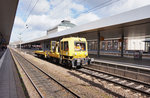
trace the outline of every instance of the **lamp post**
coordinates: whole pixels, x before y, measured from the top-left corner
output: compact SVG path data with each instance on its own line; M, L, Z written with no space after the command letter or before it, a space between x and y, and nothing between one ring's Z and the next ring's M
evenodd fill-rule
M26 23L26 26L23 32L21 33L19 33L19 37L20 45L20 52L21 50L21 45L22 41L21 40L21 36L26 29L28 29L28 25Z
M20 52L21 50L21 37L22 33L19 33L19 37L20 45Z

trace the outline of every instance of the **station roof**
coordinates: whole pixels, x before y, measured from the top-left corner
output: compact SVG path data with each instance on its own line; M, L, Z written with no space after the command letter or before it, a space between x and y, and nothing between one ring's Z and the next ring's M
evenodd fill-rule
M97 30L101 31L114 28L119 28L126 27L134 25L149 23L150 23L150 15L149 11L150 9L150 5L146 6L139 8L126 12L116 15L105 18L91 22L90 23L78 26L76 26L70 29L58 32L50 34L47 36L43 37L39 39L34 40L26 42L24 43L29 43L37 41L44 40L48 39L55 38L67 35L78 33L94 31L99 31ZM135 26L134 30L136 31L137 28ZM131 31L133 32L133 28ZM148 31L147 33L149 33Z
M19 0L0 0L0 32L2 35L3 39L7 45L9 43L11 32L14 21L15 16L18 3Z
M46 31L50 31L59 27L59 26L70 27L71 27L71 28L76 26L76 25L67 20L63 20L62 22L61 20L61 23L52 28Z
M77 26L76 25L67 20L63 20L58 26L62 26L71 27Z

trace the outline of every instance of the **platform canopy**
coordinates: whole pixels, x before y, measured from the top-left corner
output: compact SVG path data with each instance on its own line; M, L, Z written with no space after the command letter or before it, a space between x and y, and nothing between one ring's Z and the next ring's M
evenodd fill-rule
M87 32L91 32L91 33L99 31L102 33L101 35L107 38L116 37L121 36L119 35L123 32L125 33L125 37L132 37L149 36L150 34L150 12L149 14L150 9L150 5L149 5L147 6L146 6L129 11L123 13L108 17L104 18L79 26L77 26L71 29L62 31L63 32L57 32L49 35L48 38L52 38L60 36L64 36L70 34L80 33Z
M58 32L53 33L48 35L31 41L25 42L22 44L30 43L38 41L40 41L48 39L56 38L66 36L66 35L81 34L85 32L93 33L94 32L101 32L101 36L105 37L106 38L116 38L121 36L122 32L125 32L124 37L137 37L146 36L150 36L150 5L149 5L147 6L146 6L139 8L126 12L116 15L105 18L98 20L82 25L73 27L73 28L66 30Z
M0 36L1 42L6 43L4 44L8 44L9 42L12 29L15 17L17 7L18 3L19 0L0 0Z

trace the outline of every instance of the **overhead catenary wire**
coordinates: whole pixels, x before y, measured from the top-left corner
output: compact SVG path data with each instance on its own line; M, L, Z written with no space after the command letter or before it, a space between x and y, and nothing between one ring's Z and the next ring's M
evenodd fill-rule
M80 14L92 12L97 10L101 8L103 8L112 4L121 0L114 0L116 1L110 0L109 0L105 2L97 5L96 6L89 9L85 11L75 15L80 15ZM27 16L26 21L27 21L30 15L39 1L40 0L37 0L33 7L32 8ZM81 3L87 1L85 0L84 0L79 3ZM61 4L59 2L58 5L55 6L55 8L59 5ZM69 6L66 6L61 9L63 9ZM61 1L61 2L65 2L63 1L65 0ZM59 13L58 11L57 13ZM103 5L104 5L104 6L103 7Z
M81 0L83 1L79 2L79 4L85 2L87 0ZM67 6L66 6L61 9L63 9L69 7ZM69 6L71 6L70 4ZM64 1L65 0L63 0L63 1Z
M107 1L97 5L96 6L89 9L81 13L75 15L77 16L85 13L89 13L97 10L103 8L112 4L121 0L114 0L116 1L111 0L107 0ZM39 0L36 1L36 2L30 11L27 17L25 23L27 21L30 15L39 1ZM87 1L85 0L84 0L79 3L81 3ZM63 6L63 9L67 7L69 6L65 6L64 8ZM55 8L60 4L59 2L58 4ZM63 1L64 3L64 0ZM58 12L57 11L57 13L58 13Z
M61 1L57 4L57 5L53 7L53 9L62 4L63 1L64 3L64 0L63 0Z
M30 7L33 0L30 0L29 4L25 13L23 17L24 19Z
M85 11L78 14L76 14L76 16L84 13L89 13L97 10L101 8L103 8L112 4L121 0L114 0L116 1L110 0L109 0L105 2L97 5L96 6L89 9ZM25 22L25 24L28 19L30 15L39 1L40 0L37 0L34 5L31 9L28 15L27 16L27 17ZM81 3L87 1L85 0L84 0L79 3ZM63 9L69 6L66 6L61 9ZM57 6L55 6L55 8L60 4L59 2ZM59 13L58 11L57 13ZM63 0L63 1L64 1L65 0Z
M18 34L23 34L23 31L24 33L27 28L28 30L28 25L26 23L25 28Z
M116 2L121 1L119 0L107 0L107 1L99 4L87 10L77 14L75 15L78 16L82 14L89 13L97 10L108 6ZM87 1L85 0L84 0L79 3L81 4L83 2ZM67 6L64 7L60 9L63 9L69 7ZM59 13L61 11L56 12ZM69 6L71 6L70 4Z
M58 9L57 13L59 13L63 10L61 9L66 9L67 8L68 10L68 7L72 6L68 4L69 5L66 5L60 9ZM78 3L80 4L86 1L87 0L83 0ZM64 0L60 2L62 3L61 4L65 1ZM53 8L53 9L57 7L58 5ZM59 3L59 5L60 5L60 4ZM68 13L69 13L69 12L68 11ZM54 18L55 18L55 17L54 16Z
M97 10L108 6L116 2L121 1L119 0L114 0L116 1L110 0L107 1L103 3L99 4L96 6L85 11L81 13L77 14L78 15L86 13L89 13Z
M27 17L25 23L27 21L30 15L39 1L39 0L36 1L36 2L30 11ZM65 0L61 1L57 6L56 4L56 8L59 4L60 6L60 3L64 1Z
M103 2L103 3L99 4L92 8L89 9L87 11L83 12L84 13L92 11L94 9L99 7L102 7L103 5L107 4L113 1L113 0L107 0L106 2ZM102 5L102 6L101 6ZM104 6L105 7L105 6Z
M34 5L31 9L28 15L27 16L26 21L27 21L30 15L39 1L40 0L37 0Z
M78 14L76 15L84 14L82 13L87 13L95 11L101 8L103 8L112 4L121 0L114 0L116 1L110 0L109 0L105 2L97 5L96 6L85 11ZM40 0L37 0L33 7L32 8L27 16L26 21L27 21L30 15L39 1ZM61 4L59 3L57 3L59 4L54 7L55 8L59 5ZM84 0L79 3L81 3L87 0ZM66 6L61 9L63 9L69 6ZM61 1L62 2L65 0ZM59 13L58 11L57 13ZM31 1L32 1L33 0L31 0ZM113 2L112 3L112 1L113 1ZM104 5L104 6L103 7L103 5ZM29 7L28 8L29 10Z
M26 22L28 19L30 15L39 1L40 0L37 0L34 5L31 9L25 21L26 26L25 24L26 28L25 26L24 30L21 31L21 33L26 32L24 31L28 28L28 24L27 26ZM26 14L31 4L32 0L31 0L29 5L25 14Z

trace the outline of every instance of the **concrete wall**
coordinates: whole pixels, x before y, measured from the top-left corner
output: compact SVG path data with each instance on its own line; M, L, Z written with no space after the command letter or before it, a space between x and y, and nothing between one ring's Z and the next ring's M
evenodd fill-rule
M57 32L63 31L64 30L72 28L70 27L63 26L59 26L57 27L47 31L47 35Z
M62 26L58 26L58 32L61 31L72 28L70 27Z
M58 28L53 28L55 29L49 30L47 31L47 35L52 34L50 33L58 32Z

